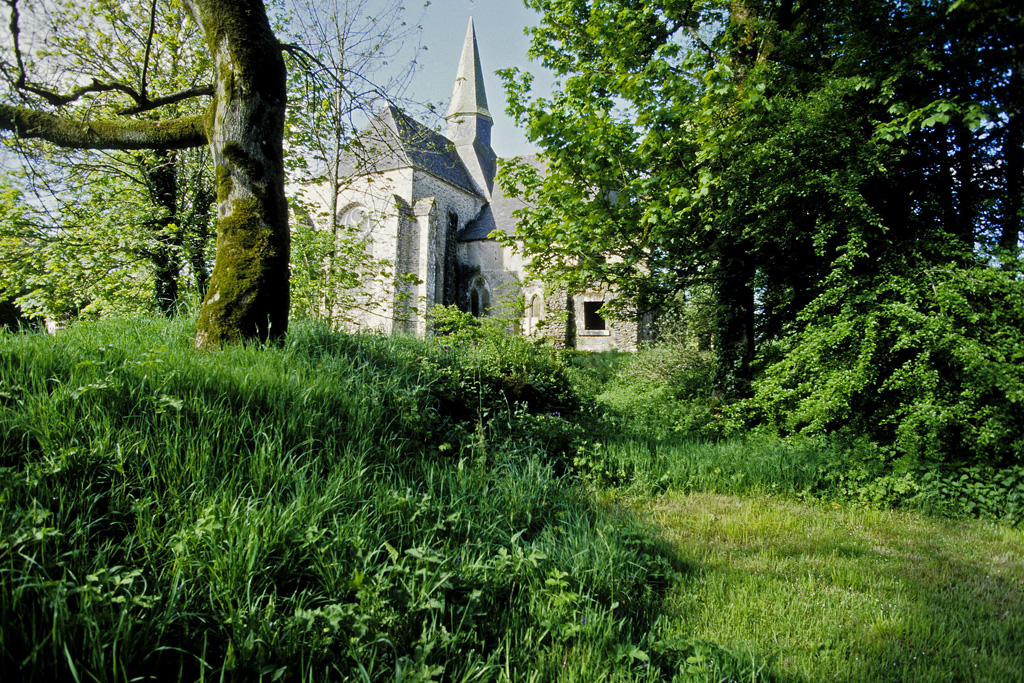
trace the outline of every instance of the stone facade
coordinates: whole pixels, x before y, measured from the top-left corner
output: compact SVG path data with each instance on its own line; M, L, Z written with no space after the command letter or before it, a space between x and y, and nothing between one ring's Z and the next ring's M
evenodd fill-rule
M426 313L434 304L455 305L478 316L499 314L514 320L518 331L529 336L550 337L557 346L596 351L611 349L635 350L642 330L635 321L604 320L598 309L613 296L599 288L572 294L546 291L542 283L525 281L526 262L518 251L489 238L496 232L515 235L515 211L526 206L521 200L505 197L494 181L496 159L490 144L492 121L487 105L473 24L470 20L447 120L447 136L440 136L389 105L360 136L361 159L350 161L350 181L338 196L340 222L359 227L374 258L392 266L391 277L366 279L356 297L359 306L349 316L358 328L422 335L429 334ZM311 194L323 206L330 206L323 188Z

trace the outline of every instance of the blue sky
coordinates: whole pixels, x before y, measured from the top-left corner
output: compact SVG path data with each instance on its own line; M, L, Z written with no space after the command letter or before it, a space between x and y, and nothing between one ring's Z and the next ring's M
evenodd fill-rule
M536 77L534 89L540 92L549 92L553 78L538 64L528 61L526 54L530 40L524 33L525 27L539 24L539 15L532 10L525 8L519 0L433 0L427 8L422 21L423 31L422 41L427 49L419 57L419 66L407 94L412 100L434 102L444 115L451 95L467 25L471 12L475 22L489 108L494 118L492 146L500 158L536 152L505 112L506 103L501 81L494 71L512 66L534 73ZM422 3L418 0L407 0L411 21L418 13ZM436 121L423 121L432 126Z

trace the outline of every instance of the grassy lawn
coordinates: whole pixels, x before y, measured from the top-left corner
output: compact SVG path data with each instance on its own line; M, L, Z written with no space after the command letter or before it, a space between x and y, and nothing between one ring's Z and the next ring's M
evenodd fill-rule
M690 568L667 598L663 628L713 641L756 661L767 661L765 674L778 681L896 681L1024 681L1024 531L985 523L936 520L912 514L752 495L737 497L708 494L672 494L631 504L630 508L656 524Z

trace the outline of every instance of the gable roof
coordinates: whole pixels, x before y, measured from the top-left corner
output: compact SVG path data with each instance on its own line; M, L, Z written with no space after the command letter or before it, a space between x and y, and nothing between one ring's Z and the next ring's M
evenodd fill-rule
M475 196L481 196L474 188L464 165L448 139L416 121L394 106L389 105L376 115L368 127L357 137L343 163L345 172L349 175L365 175L410 167L429 173Z
M528 203L519 197L509 197L505 195L504 190L500 183L495 183L490 202L484 207L478 216L467 224L465 228L457 237L458 241L463 242L479 240L486 240L492 232L501 231L508 235L514 235L517 222L514 212L520 209L528 207ZM532 154L518 158L518 160L543 171L543 165L537 156Z

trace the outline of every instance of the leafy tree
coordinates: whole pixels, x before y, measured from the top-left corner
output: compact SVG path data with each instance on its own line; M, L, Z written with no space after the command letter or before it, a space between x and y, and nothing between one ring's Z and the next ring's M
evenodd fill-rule
M42 142L15 140L10 142L22 155L22 164L30 167L31 190L49 210L60 232L72 238L90 219L79 210L94 191L102 194L110 228L122 223L124 240L139 243L138 256L151 263L155 304L166 313L172 313L178 298L179 282L186 261L198 291L203 292L209 275L206 257L213 189L212 175L205 150L102 151L62 150ZM32 51L33 72L49 73L56 70L84 72L105 83L134 83L137 90L182 91L210 78L210 61L198 40L198 32L179 3L154 4L148 16L120 3L100 2L84 7L88 22L69 22L66 18L84 14L76 0L54 0L45 16L35 19L44 22L45 43ZM147 113L151 117L165 118L202 112L201 103L188 98ZM91 102L91 116L115 116L114 102ZM107 34L91 41L89 26L96 23L110 28ZM74 277L58 270L48 274L51 278ZM8 72L17 72L17 65L7 64ZM147 66L139 74L139 63Z
M755 116L764 97L767 69L763 62L772 41L754 39L761 24L771 20L758 15L757 4L650 2L564 2L541 0L527 3L544 13L544 24L534 31L533 54L566 80L564 87L551 101L527 102L528 82L509 72L511 109L545 151L547 174L541 179L524 166L512 166L504 175L529 191L538 209L529 213L523 227L524 246L538 268L573 285L595 279L608 281L645 308L697 282L711 282L717 291L717 343L719 375L716 385L721 397L744 394L754 347L754 245L744 220L744 207L730 204L720 190L741 149L734 141L746 129L737 119Z
M106 312L128 312L151 308L153 300L152 264L145 255L155 243L146 232L126 227L123 211L131 211L130 222L157 220L160 214L145 200L131 206L120 188L99 181L88 194L58 212L47 212L36 203L27 201L22 190L7 185L0 200L0 297L13 299L26 316L56 320Z
M0 254L0 290L18 299L24 312L36 318L113 311L150 311L156 306L168 314L176 310L181 287L195 295L204 291L212 259L211 224L212 187L207 154L203 149L181 150L164 154L153 152L96 152L67 154L35 145L24 155L18 173L9 173L6 185L20 205L0 211L0 232L5 238Z
M283 48L273 33L264 4L256 0L182 0L182 4L203 35L212 64L213 86L197 82L184 90L156 95L147 82L149 66L145 58L137 67L135 83L92 81L82 85L84 73L42 74L53 84L37 82L22 45L20 10L34 6L8 0L14 66L5 70L22 104L0 104L0 127L24 138L41 138L59 146L79 149L172 150L209 145L215 171L218 214L216 263L199 317L197 344L214 345L255 337L266 339L282 335L287 329L289 236L284 186L283 140L286 92ZM203 112L162 119L152 117L154 110L197 97L211 98ZM128 101L119 118L92 118L88 102L99 96ZM111 32L94 34L98 41L125 38ZM151 21L149 30L139 38L150 46L155 32ZM147 8L154 16L156 3Z
M996 243L1008 254L1018 238L1021 167L1013 161L1015 128L1020 122L1013 84L1018 77L1020 12L989 2L975 16L997 16L1001 21L966 21L949 2L876 0L855 4L827 1L750 3L600 0L526 0L544 16L533 36L532 54L562 77L562 89L548 100L530 99L528 76L507 72L511 109L543 149L548 171L544 177L519 164L503 172L534 201L521 226L524 249L539 270L570 284L602 279L648 308L675 292L708 282L716 290L716 394L724 399L749 393L756 348L815 323L800 314L828 290L858 287L901 265L914 270L945 263L972 264Z

